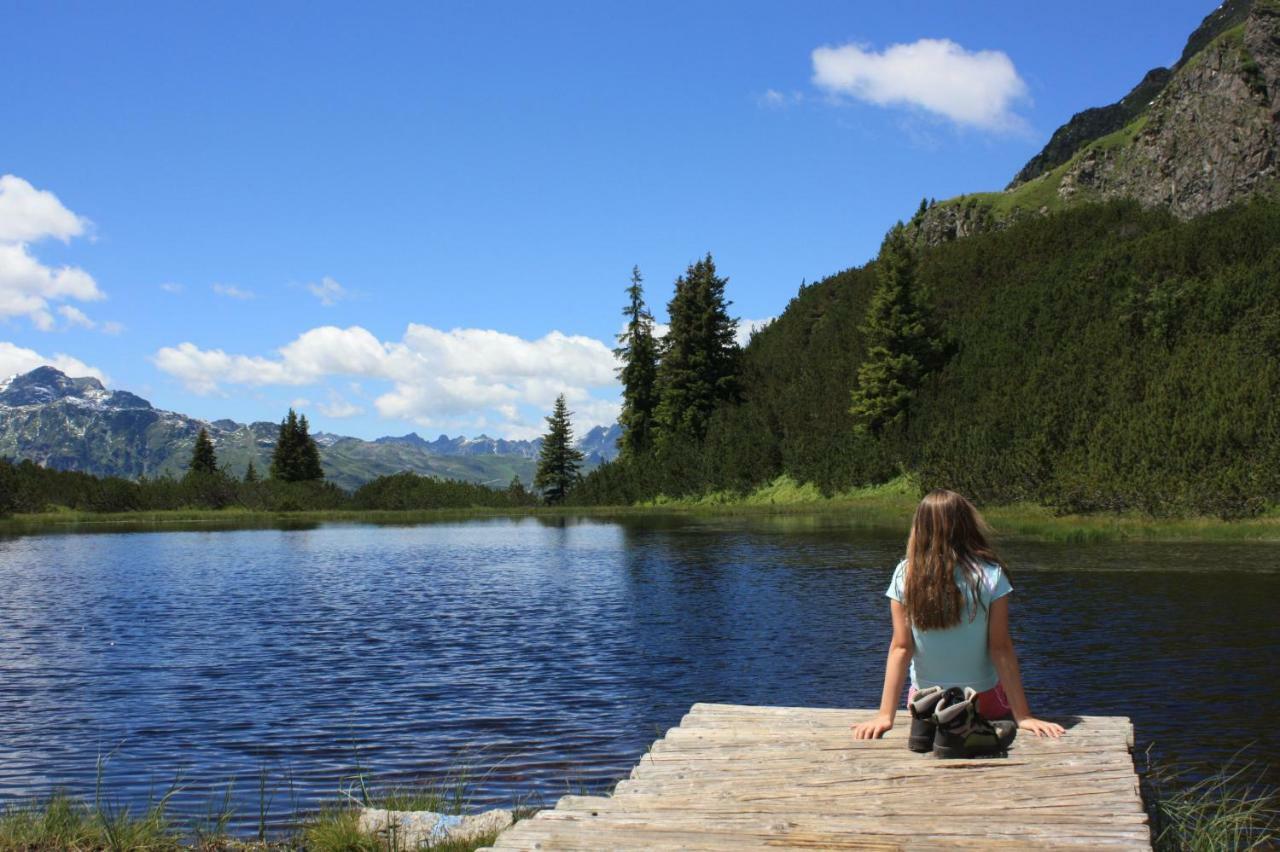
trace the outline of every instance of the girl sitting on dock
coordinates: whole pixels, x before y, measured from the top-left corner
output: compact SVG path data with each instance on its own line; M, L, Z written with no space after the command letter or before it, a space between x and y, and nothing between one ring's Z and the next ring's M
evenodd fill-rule
M879 712L875 718L852 727L856 739L876 739L892 728L909 665L912 685L907 701L917 719L916 694L932 708L950 700L943 697L953 687L973 690L977 696L966 696L981 718L992 720L1012 718L1019 730L1042 736L1061 737L1063 726L1038 719L1030 711L1023 689L1016 653L1010 636L1008 595L1012 590L1004 565L988 543L985 523L969 499L948 490L935 490L926 495L915 511L904 560L897 565L888 591L893 627ZM915 742L922 737L914 724L910 744L912 750L929 751L933 745Z

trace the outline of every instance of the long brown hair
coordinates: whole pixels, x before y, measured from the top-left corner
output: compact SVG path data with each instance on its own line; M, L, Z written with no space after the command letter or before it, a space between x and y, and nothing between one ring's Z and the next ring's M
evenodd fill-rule
M988 542L989 528L972 503L960 494L939 488L927 494L916 509L907 546L907 562L904 589L904 604L910 623L921 630L944 629L959 625L967 607L955 578L955 567L961 566L974 603L981 605L980 587L983 580L982 562L1005 566ZM976 606L969 616L971 621L976 615Z

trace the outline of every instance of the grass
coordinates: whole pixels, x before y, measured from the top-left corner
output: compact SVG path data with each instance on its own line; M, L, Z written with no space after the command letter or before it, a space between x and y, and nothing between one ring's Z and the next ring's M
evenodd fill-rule
M181 848L181 842L165 816L163 800L140 815L134 815L127 809L113 809L98 803L91 804L63 793L55 793L43 802L33 802L7 807L0 814L0 850L66 850L73 852L84 850L168 850Z
M1273 510L1255 518L1226 521L1211 517L1157 518L1138 513L1062 515L1042 506L1025 503L981 507L985 516L1001 538L1079 543L1113 541L1280 541L1280 511ZM900 476L885 484L851 489L824 497L814 485L797 483L785 475L746 495L717 492L697 498L675 499L661 497L635 508L640 511L670 511L694 515L721 515L784 514L841 515L841 523L906 532L920 495L919 485L909 476Z
M1149 758L1144 780L1144 794L1151 821L1154 848L1160 852L1210 852L1214 850L1274 849L1280 841L1280 794L1254 779L1261 774L1253 763L1240 763L1238 756L1200 780L1189 782L1179 772L1163 767L1153 767Z
M614 506L444 509L404 511L325 510L288 512L256 512L239 509L109 513L63 511L15 516L0 521L0 534L35 534L53 532L206 529L245 529L333 523L400 525L487 518L532 517L554 519L572 517L605 519L662 515L701 517L768 516L812 516L849 526L876 528L905 533L920 495L918 483L905 474L881 485L853 488L827 496L811 483L799 483L786 474L746 494L722 491L686 498L659 497L633 506ZM1280 541L1280 509L1274 508L1258 517L1227 521L1210 517L1158 518L1135 512L1079 515L1063 515L1034 503L982 506L985 515L1001 538L1080 543L1112 541Z
M295 849L304 852L402 852L395 838L382 838L360 831L359 820L362 807L402 811L429 811L457 815L467 813L471 777L465 770L453 773L444 782L370 790L363 770L358 768L349 785L340 790L334 801L312 813L294 813L295 829L279 837L267 837L266 812L270 804L265 773L259 786L259 816L255 839L234 838L228 829L232 818L231 785L211 814L183 826L169 819L165 810L170 798L181 789L177 783L141 814L106 804L102 794L102 760L93 799L79 798L58 790L45 799L13 804L0 809L0 852L163 852L192 849L204 852L282 852ZM442 840L427 847L436 852L469 852L493 844L499 831L470 837ZM513 810L516 821L531 816L537 809L519 803Z

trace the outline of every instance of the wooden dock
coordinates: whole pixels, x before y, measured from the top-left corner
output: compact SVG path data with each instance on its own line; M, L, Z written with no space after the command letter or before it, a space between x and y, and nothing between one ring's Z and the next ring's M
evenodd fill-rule
M609 797L564 796L554 808L520 822L498 837L494 850L645 850L1034 848L1151 849L1150 837L1132 757L1133 729L1127 717L1077 717L1061 721L1069 730L1060 741L1020 734L1006 757L976 760L943 760L909 751L904 744L910 717L900 712L895 728L881 740L854 741L849 726L872 717L874 711L697 704L640 761Z

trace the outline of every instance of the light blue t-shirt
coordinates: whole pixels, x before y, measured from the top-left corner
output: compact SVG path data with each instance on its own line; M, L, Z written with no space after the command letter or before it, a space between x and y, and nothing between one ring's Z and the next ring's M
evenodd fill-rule
M998 675L989 654L988 641L988 612L991 602L1010 593L1012 588L1005 573L998 565L983 562L978 594L983 607L976 607L962 566L956 565L956 579L967 607L959 625L945 629L922 631L912 627L915 649L910 670L912 684L917 688L967 686L979 692L994 688L998 682ZM906 559L897 565L886 595L899 603L903 602Z

